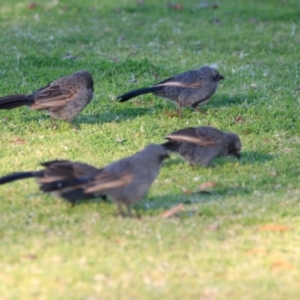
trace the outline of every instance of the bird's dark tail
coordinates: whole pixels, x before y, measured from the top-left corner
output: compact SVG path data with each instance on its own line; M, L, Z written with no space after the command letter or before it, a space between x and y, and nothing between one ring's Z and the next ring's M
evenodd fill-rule
M143 88L131 91L122 95L117 97L117 99L120 99L120 102L124 102L133 98L137 96L145 94L159 91L163 89L163 86L153 86L151 87Z
M22 179L30 178L35 177L39 177L43 176L43 171L34 171L32 172L18 172L10 174L7 175L0 178L0 185L3 184L5 184L14 181Z
M19 94L21 95L14 95L3 97L0 98L0 109L11 109L22 106L26 105L30 105L34 103L33 97L31 96L25 95Z
M180 144L174 141L169 141L161 145L167 150L173 152L177 152L180 146Z

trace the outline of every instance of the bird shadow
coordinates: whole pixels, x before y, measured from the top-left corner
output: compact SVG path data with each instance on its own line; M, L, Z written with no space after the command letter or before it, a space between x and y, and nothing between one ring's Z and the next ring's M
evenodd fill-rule
M212 98L205 106L204 104L203 108L210 108L208 107L216 109L223 107L235 106L240 105L246 102L249 105L255 104L254 103L257 98L258 97L250 96L252 95L242 96L238 95L232 96L226 95L222 94L224 95L217 95L219 96ZM198 106L201 107L202 110L202 106Z
M182 204L186 208L183 210L181 210L175 215L180 216L193 215L201 212L201 208L198 204L210 202L215 201L226 201L226 197L234 197L249 194L252 192L246 187L242 186L227 186L219 185L210 190L198 191L194 191L186 193L172 194L168 194L144 199L140 202L132 206L137 212L138 215L145 215L156 216L161 215L165 212L177 206Z
M76 117L72 122L75 126L79 127L84 124L96 124L101 125L106 123L126 121L127 120L131 120L144 115L148 115L152 113L151 109L154 109L150 107L126 107L126 109L123 108L117 109L114 108L113 110L98 114L82 114ZM25 116L24 119L25 122L31 122L44 123L48 126L52 127L51 120L49 116L45 115L37 115L35 116ZM63 123L67 123L65 121L55 120L56 127L61 127Z
M166 218L162 215L177 206L183 206L184 209L180 208L176 213L176 217L189 217L197 214L201 217L201 204L213 201L226 201L226 197L232 197L244 195L250 193L250 190L243 186L231 186L219 185L210 190L198 191L184 192L176 194L168 194L156 196L145 197L139 202L132 205L132 208L135 216L144 217L159 217ZM77 201L75 207L65 201L70 212L74 210L80 209L80 210L93 204L98 205L104 205L115 211L115 215L119 215L116 204L108 197L107 199L96 198L90 199L85 199ZM40 192L35 193L40 195Z
M218 157L213 160L208 167L209 168L218 168L224 166L228 164L232 164L233 163L239 165L245 165L262 164L273 159L274 159L272 155L258 152L242 152L240 160L232 156L222 157ZM198 167L198 165L197 165L193 167Z
M230 163L237 163L237 162L242 165L251 164L265 163L266 162L274 159L273 155L268 154L259 152L255 152L245 151L246 152L242 152L240 161L239 159L238 161L235 157L220 157L216 158L211 162L210 166L207 167L199 165L191 166L191 168L215 168L220 167L226 165ZM189 163L179 156L170 159L164 162L164 166L167 167L171 167L175 165L187 163L188 165Z
M174 104L166 100L158 98L154 100L143 100L141 101L137 100L125 105L121 103L115 103L106 107L106 112L103 108L100 113L97 112L93 114L89 113L85 114L84 111L71 122L78 127L83 124L96 124L101 125L106 123L119 122L128 120L132 120L138 117L146 115L156 114L157 112L161 113L165 112L170 117L176 116L177 108ZM254 97L242 97L236 96L234 97L221 95L214 99L213 99L206 105L198 107L205 113L208 108L220 108L226 106L235 106L245 102L247 99L247 103L250 104L254 101ZM36 122L48 124L51 124L49 116L39 114L34 115L27 115L23 117L26 122ZM63 121L56 120L57 127L60 127ZM194 109L188 107L184 109L192 113Z
M264 163L266 162L274 159L274 156L270 154L266 153L258 152L245 151L240 155L242 155L241 160L241 164L253 164Z
M96 124L101 125L107 123L116 122L120 122L128 120L132 120L138 117L151 114L151 108L147 107L126 107L126 109L122 108L109 111L103 113L97 114L82 115L77 117L75 121L77 121L79 125L82 124Z

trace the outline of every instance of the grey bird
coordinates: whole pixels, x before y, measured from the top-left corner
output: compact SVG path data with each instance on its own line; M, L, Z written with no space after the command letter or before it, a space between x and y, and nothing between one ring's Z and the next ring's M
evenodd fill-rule
M17 172L4 176L0 178L0 185L18 180L30 178L36 178L37 183L40 185L40 189L45 192L51 192L55 196L63 199L69 202L74 206L79 200L88 199L96 197L102 197L105 201L107 196L100 194L96 194L92 195L83 193L83 189L79 186L74 185L69 187L65 185L69 182L72 182L77 179L86 176L91 176L99 171L99 169L90 165L84 163L68 161L69 160L53 160L41 164L44 168L43 170L22 172ZM64 185L54 191L48 190L47 187L51 186L51 184L55 182L58 187L59 185L58 181L63 181Z
M123 206L126 206L127 210L129 216L133 216L130 205L139 201L147 192L150 186L157 176L163 161L169 157L166 149L160 145L150 145L141 151L131 156L112 163L101 169L98 169L88 165L66 161L56 161L44 163L46 170L31 172L14 173L0 178L0 184L2 184L23 178L36 177L42 191L54 193L58 196L70 202L74 205L77 200L109 196L112 200L118 204L119 210L122 215L126 215Z
M172 101L179 106L179 114L182 115L182 107L190 107L197 109L197 105L202 105L208 102L210 98L216 91L219 81L225 78L216 70L208 66L204 66L195 70L191 70L174 76L158 83L153 86L134 90L117 97L122 102L126 101L132 98L143 94L152 93L155 95L168 99Z
M117 203L119 210L122 215L126 215L123 206L127 208L128 215L133 216L129 205L136 203L142 199L147 192L149 188L158 175L161 166L164 160L168 158L169 156L165 148L160 145L152 144L132 156L122 159L111 164L102 169L99 173L86 181L85 193L101 193L110 197L113 201Z
M20 94L2 97L0 99L0 109L10 109L26 105L30 107L33 110L44 110L48 112L51 117L52 123L55 121L52 119L67 120L73 128L77 128L72 124L72 120L86 107L93 98L94 84L91 74L87 71L80 71L68 76L60 78L44 87L31 94Z
M213 127L205 126L194 128L195 127L186 128L170 133L165 138L169 141L161 145L163 145L169 151L178 153L180 155L192 165L199 164L205 166L209 166L212 160L217 157L226 156L234 156L239 160L241 156L241 148L242 146L241 141L238 135L234 133L221 131Z

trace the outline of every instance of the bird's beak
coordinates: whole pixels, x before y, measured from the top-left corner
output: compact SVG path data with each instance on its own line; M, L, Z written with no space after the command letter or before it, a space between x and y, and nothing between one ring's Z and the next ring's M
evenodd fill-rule
M241 154L239 152L235 152L237 153L234 153L234 155L239 161L241 158Z
M219 76L219 80L222 80L223 79L224 81L225 77L220 74Z

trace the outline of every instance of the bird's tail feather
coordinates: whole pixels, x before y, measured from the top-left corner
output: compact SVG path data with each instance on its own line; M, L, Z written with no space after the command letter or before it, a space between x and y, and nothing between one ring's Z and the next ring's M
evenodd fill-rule
M165 87L161 86L153 86L151 87L143 88L131 91L122 95L117 97L117 99L120 99L120 102L124 102L133 98L137 96L141 95L158 91L162 90Z
M14 181L22 179L30 178L35 177L39 177L43 175L43 171L35 171L33 172L18 172L10 174L7 175L0 178L0 185L3 184L5 184Z
M35 101L28 96L20 94L21 95L14 95L3 97L0 98L0 109L10 109L26 105L30 105Z

